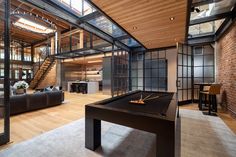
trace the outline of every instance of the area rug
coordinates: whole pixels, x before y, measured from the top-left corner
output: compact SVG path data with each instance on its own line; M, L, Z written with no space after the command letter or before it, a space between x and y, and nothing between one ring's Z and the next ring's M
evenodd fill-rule
M150 133L106 122L102 122L102 146L95 151L91 151L85 148L84 143L85 138L84 129L85 123L83 118L79 120L43 134L32 139L12 146L11 147L0 152L0 157L103 157L101 156L110 157L155 157L155 135ZM202 114L202 112L190 110L182 109L180 111L180 117L177 125L176 156L183 157L236 157L236 136L224 123L219 117L207 116Z

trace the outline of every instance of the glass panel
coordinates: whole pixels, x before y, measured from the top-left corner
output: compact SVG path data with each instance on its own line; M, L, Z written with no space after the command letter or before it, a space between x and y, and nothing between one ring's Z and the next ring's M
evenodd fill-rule
M137 71L138 70L132 70L131 73L131 77L137 77L138 76Z
M204 66L209 65L214 65L214 56L212 55L207 55L205 56L204 57Z
M152 78L152 88L157 89L158 87L158 78Z
M178 77L182 77L183 73L182 75L182 66L178 66Z
M160 52L159 50L159 58L166 58L166 51L165 50L161 50Z
M194 77L203 77L203 68L201 67L194 67Z
M180 54L178 54L178 65L182 65L183 64L182 61L182 55Z
M124 39L120 41L130 47L137 47L141 45L135 40L131 38L126 38L128 39ZM118 36L120 36L119 34Z
M204 77L214 77L214 71L213 67L204 67Z
M84 15L83 13L84 16L89 14L95 11L95 10L91 5L86 2L86 0L84 0L84 6L83 11Z
M214 23L215 22L210 21L212 22L208 22L199 24L193 25L189 27L189 34L193 36L196 35L210 33L214 33L213 29Z
M143 77L143 70L138 70L138 77Z
M158 52L154 51L152 53L152 59L157 59L158 57Z
M151 68L151 61L153 60L145 60L145 68Z
M138 78L138 86L141 87L143 86L143 78Z
M158 69L159 71L159 77L166 77L168 75L166 73L166 69Z
M179 90L178 93L178 100L180 101L184 100L182 98L182 90Z
M152 68L158 68L158 64L159 64L158 60L152 60Z
M188 99L188 91L187 90L183 90L183 101L189 100Z
M146 69L145 72L145 77L151 77L151 69Z
M152 77L158 77L158 69L152 69Z
M203 66L203 56L196 56L195 54L194 59L194 66Z
M145 59L151 59L151 52L145 52Z
M82 15L82 0L71 0L71 8L80 15Z
M159 68L166 68L167 64L166 66L166 60L162 59L157 60L159 61L159 65L158 63Z
M110 21L104 16L99 16L101 17L98 17L94 19L88 21L89 23L105 32L106 33L116 38L122 36L126 35L126 33L124 32Z
M187 73L188 71L187 67L183 67L183 77L188 77Z
M183 88L186 89L187 89L188 80L184 78L183 81Z
M166 88L167 83L166 82L167 78L165 77L163 78L159 78L159 88L161 88L165 90L167 87Z
M152 81L151 83L151 78L145 78L145 86L147 87L151 87Z
M205 34L205 35L210 34L212 34L216 32L220 26L224 21L226 19L222 19L214 21L198 24L190 26L189 27L189 33L190 37L192 37Z

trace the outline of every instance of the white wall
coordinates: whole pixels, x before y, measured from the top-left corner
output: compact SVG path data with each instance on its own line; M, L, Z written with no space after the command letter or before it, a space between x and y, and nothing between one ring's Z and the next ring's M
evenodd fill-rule
M176 84L177 76L177 48L170 48L172 49L167 49L166 52L166 57L168 61L168 92L177 92Z

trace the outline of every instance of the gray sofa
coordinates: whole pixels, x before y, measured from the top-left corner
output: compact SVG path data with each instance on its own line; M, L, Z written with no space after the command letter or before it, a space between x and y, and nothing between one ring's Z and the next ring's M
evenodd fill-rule
M50 91L48 92L38 92L33 94L29 94L15 95L10 97L10 115L13 115L25 112L36 110L53 106L60 105L64 100L64 92L62 91Z

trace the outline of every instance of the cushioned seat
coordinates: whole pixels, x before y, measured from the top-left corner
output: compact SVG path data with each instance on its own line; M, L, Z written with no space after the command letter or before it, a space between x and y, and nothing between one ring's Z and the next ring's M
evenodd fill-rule
M45 92L47 96L47 102L48 106L53 106L61 104L62 101L63 103L64 99L64 94L61 92L54 91L50 92Z
M28 95L29 106L29 110L34 110L44 108L45 106L49 106L47 104L47 96L45 92L38 92L40 93L36 93Z
M212 84L209 89L209 91L201 91L200 93L205 96L205 104L206 102L207 97L209 101L208 109L209 111L209 115L210 115L213 108L216 113L217 111L217 102L216 95L219 94L220 94L220 90L221 86L220 84ZM202 103L202 100L201 101Z
M17 95L11 96L10 101L10 105L11 115L12 115L24 112L27 110L28 106L27 103L28 105L27 100L27 95L25 94L21 94L23 95Z

